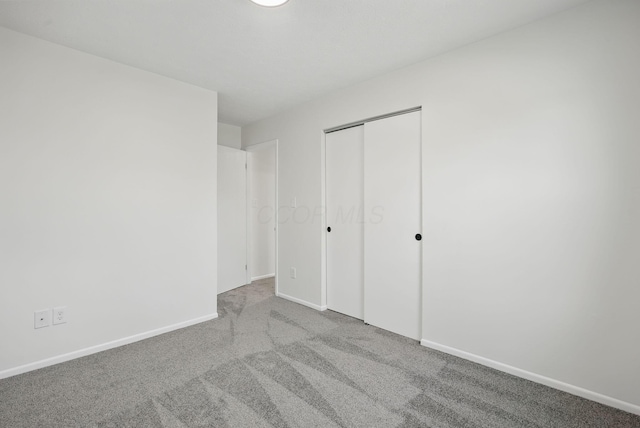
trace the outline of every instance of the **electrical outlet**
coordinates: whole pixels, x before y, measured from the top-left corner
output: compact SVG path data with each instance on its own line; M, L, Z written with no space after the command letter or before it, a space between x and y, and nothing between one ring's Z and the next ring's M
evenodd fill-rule
M296 269L295 267L291 267L290 270L290 276L292 279L296 279Z
M53 323L54 325L66 323L67 321L67 310L66 306L61 306L63 307L55 307L53 310Z
M51 323L51 309L46 309L44 310L36 311L34 314L34 328L36 329L49 326Z

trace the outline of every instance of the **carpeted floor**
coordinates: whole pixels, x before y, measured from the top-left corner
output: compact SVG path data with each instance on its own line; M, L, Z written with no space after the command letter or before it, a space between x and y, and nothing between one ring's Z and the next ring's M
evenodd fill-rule
M26 427L353 427L640 427L640 417L626 413L422 347L418 343L330 311L319 312L273 296L273 280L264 280L220 295L218 303L219 319L97 354L0 381L0 427Z

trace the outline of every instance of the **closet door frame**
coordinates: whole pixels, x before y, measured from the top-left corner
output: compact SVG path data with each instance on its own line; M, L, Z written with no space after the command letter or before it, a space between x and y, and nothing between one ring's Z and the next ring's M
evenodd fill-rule
M422 107L418 106L400 110L386 114L372 116L368 118L324 129L319 134L319 138L321 154L321 197L324 204L326 200L326 149L325 136L328 133L355 126L362 125L368 122L394 116L418 111L422 112ZM326 206L321 221L321 279L321 290L320 310L327 310L327 282L326 269L327 234L326 229L327 225ZM420 259L421 263L420 276L420 324L419 328L421 340L424 340L425 335L424 316L424 302L425 298L424 289L425 280L423 267L425 262L424 258L425 251L421 251ZM424 174L421 174L420 182L421 214L421 219L420 230L424 231L425 213L425 187L424 182L425 178ZM424 144L423 132L425 121L425 115L421 113L420 157L421 169L424 164L424 159L426 155Z

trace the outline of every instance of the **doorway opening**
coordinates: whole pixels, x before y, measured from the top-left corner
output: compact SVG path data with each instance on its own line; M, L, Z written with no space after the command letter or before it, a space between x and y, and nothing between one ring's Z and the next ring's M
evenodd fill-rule
M277 257L278 251L278 212L277 208L278 194L278 139L250 146L245 149L247 154L247 283L273 278L275 282L275 293L278 293Z

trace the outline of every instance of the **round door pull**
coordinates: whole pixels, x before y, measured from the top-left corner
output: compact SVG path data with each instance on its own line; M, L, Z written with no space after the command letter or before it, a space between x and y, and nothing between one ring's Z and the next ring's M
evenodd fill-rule
M331 232L331 227L327 227L327 232Z
M417 241L421 241L422 240L422 236L421 234L417 234L416 233L415 238Z

